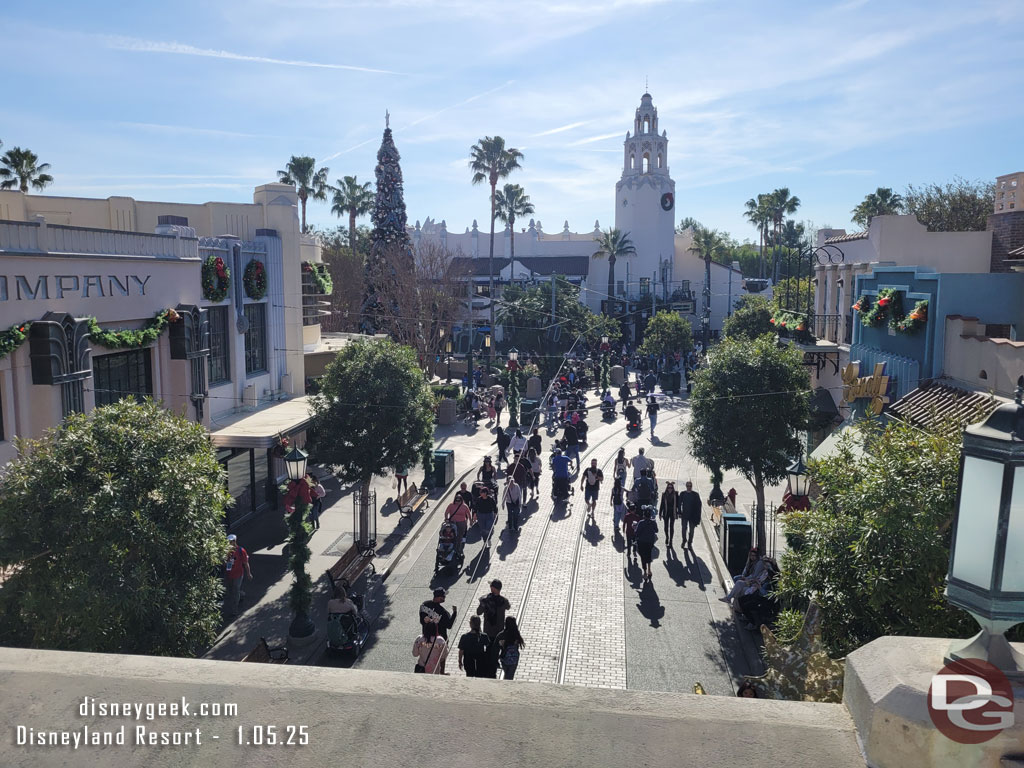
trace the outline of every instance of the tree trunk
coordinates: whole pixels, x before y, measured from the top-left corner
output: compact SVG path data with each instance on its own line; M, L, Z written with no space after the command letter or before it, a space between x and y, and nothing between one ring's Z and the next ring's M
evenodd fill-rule
M612 304L610 303L614 295L614 270L616 259L614 255L609 254L608 261L609 265L608 282L607 290L608 296L607 298L609 303L606 304L609 310L606 315L612 316Z
M26 195L29 191L29 186L27 178L22 178L20 185L20 191Z
M755 525L757 545L760 549L762 555L766 554L768 550L766 543L765 512L765 496L763 480L761 473L755 471L753 483L754 487L756 500Z
M306 198L304 195L300 195L299 198L301 205L301 232L304 233L306 232Z
M765 240L765 229L762 224L759 228L760 243L759 252L760 272L759 277L763 279L765 276L765 260L764 256Z
M356 252L356 213L354 207L350 212L349 246L354 258Z
M490 328L491 344L488 350L488 366L493 368L494 352L496 341L496 335L494 325L494 277L493 266L494 244L495 203L496 187L496 178L491 181L491 201L490 224L489 257L489 324Z
M515 221L514 217L510 217L509 223L511 236L510 247L510 253L511 261L514 265L514 244L515 234L514 229Z
M370 480L362 480L360 493L359 516L359 530L355 532L355 538L357 546L367 546L369 541L369 504Z

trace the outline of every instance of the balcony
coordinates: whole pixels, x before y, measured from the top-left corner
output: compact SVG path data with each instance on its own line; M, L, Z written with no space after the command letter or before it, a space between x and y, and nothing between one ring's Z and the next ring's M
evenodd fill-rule
M332 290L329 273L325 264L303 262L302 281L302 322L303 326L319 325L322 319L330 315L330 301L326 300L331 296Z

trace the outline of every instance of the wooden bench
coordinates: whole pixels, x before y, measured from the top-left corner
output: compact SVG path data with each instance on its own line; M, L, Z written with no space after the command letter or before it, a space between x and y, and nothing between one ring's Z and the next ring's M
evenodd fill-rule
M348 588L362 572L366 568L370 568L371 574L375 570L372 562L372 556L363 556L359 554L357 548L354 544L331 568L326 571L331 587L332 596L337 586Z
M250 651L241 661L255 663L274 663L283 664L288 662L289 658L287 648L283 646L275 648L270 648L265 638L261 637L259 644Z
M411 518L411 515L421 510L428 508L426 492L417 489L416 483L413 483L400 495L397 501L400 513L403 519Z

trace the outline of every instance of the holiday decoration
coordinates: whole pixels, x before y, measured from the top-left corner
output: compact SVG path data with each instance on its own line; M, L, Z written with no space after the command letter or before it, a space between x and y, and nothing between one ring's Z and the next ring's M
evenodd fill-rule
M246 266L243 276L243 285L247 296L251 299L257 301L261 299L266 295L267 289L267 283L266 270L264 265L260 260L253 259Z
M373 210L370 255L366 262L366 294L362 308L363 316L361 331L370 333L382 330L383 314L390 307L396 310L394 297L387 298L388 286L398 281L398 275L412 275L412 248L406 228L407 220L399 153L393 142L391 129L386 126L377 156L375 201Z
M929 303L927 299L916 302L912 312L904 317L897 325L896 329L898 332L910 334L915 333L927 323L928 307Z
M881 289L878 293L877 297L873 305L868 308L861 310L861 321L863 326L868 327L879 327L885 324L890 317L890 310L894 300L894 295L899 293L893 289Z
M203 297L212 302L219 302L226 298L230 281L230 271L220 256L210 255L202 265L201 280Z
M862 313L864 313L870 309L871 303L870 298L866 295L862 295L851 308L855 311Z
M303 270L310 274L314 285L319 295L330 295L333 291L333 280L331 276L327 265L307 262L303 262Z
M89 340L95 344L109 349L140 348L156 341L166 328L169 323L181 318L174 309L159 310L150 321L141 329L105 329L101 328L95 318L89 318Z
M0 333L0 359L4 358L10 354L22 345L28 337L28 332L31 324L26 322L20 324L14 325Z

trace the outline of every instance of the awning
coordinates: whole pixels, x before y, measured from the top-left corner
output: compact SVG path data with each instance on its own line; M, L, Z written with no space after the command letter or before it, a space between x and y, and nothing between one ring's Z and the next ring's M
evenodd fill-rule
M809 407L811 420L816 428L823 429L828 426L841 424L843 420L839 411L829 390L823 387L817 387L810 398Z
M810 458L814 460L821 460L829 457L835 453L838 449L840 440L847 431L855 428L852 421L847 420L842 424L819 444L810 454ZM858 458L862 457L865 453L860 440L854 439L850 444L854 456Z
M285 401L266 406L254 411L221 416L211 420L211 439L215 447L234 448L251 448L264 449L272 447L277 441L278 435L288 435L306 428L311 420L308 397L302 396Z

